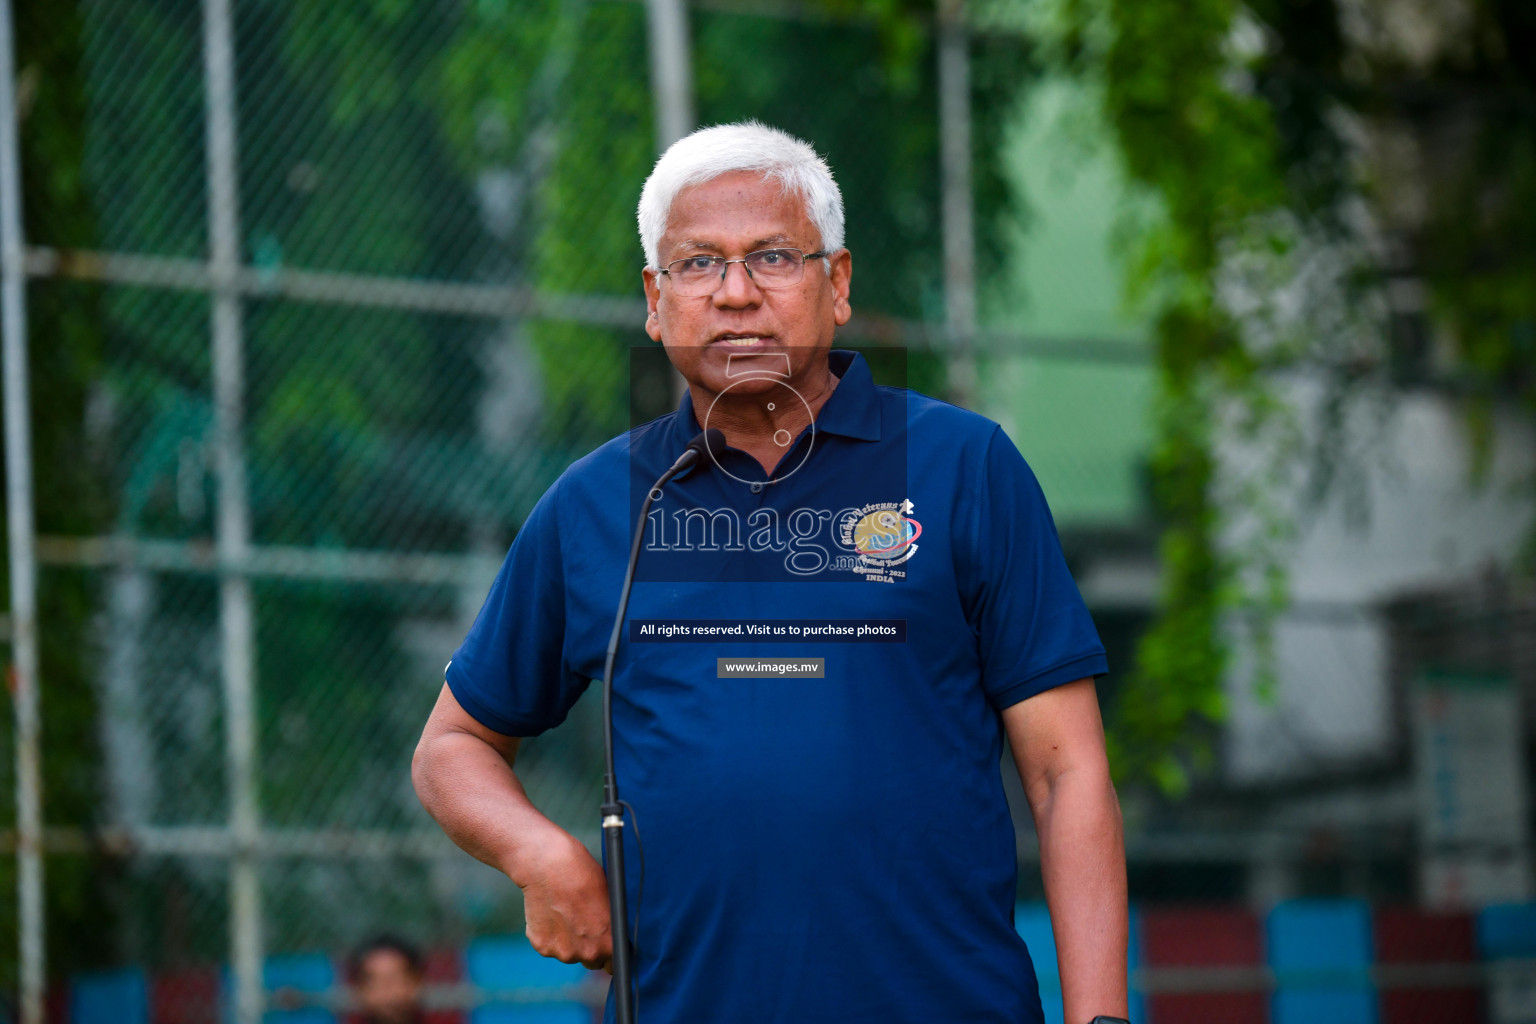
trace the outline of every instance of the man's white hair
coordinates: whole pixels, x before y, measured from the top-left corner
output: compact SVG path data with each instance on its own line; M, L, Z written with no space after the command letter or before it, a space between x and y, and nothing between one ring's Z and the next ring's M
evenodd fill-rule
M807 215L820 234L819 248L831 251L843 246L844 220L842 197L828 166L809 144L782 131L752 120L702 128L672 144L657 162L642 191L636 216L648 267L660 269L658 245L666 227L671 205L682 190L735 171L762 171L764 180L778 180L784 193L797 192L805 201Z

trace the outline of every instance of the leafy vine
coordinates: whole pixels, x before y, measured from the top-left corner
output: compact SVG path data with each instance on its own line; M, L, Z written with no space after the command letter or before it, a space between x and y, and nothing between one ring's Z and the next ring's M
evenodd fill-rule
M1314 500L1336 477L1340 397L1364 383L1432 385L1464 396L1477 445L1474 472L1487 464L1493 410L1503 403L1536 414L1536 77L1536 17L1511 0L1479 0L1461 21L1446 15L1415 42L1399 33L1385 3L1347 9L1333 0L1189 0L1068 0L1063 61L1098 83L1129 177L1160 198L1166 219L1142 241L1137 280L1157 297L1156 360L1159 386L1152 463L1164 578L1159 608L1111 721L1112 755L1120 777L1152 781L1165 793L1181 794L1210 762L1214 730L1225 714L1223 680L1233 667L1232 622L1247 622L1261 694L1273 688L1272 628L1289 597L1284 555L1297 515L1281 499L1310 460ZM1284 377L1303 367L1325 378L1331 393L1321 405L1323 437L1308 451ZM1383 295L1399 281L1428 284L1427 318L1407 332ZM1306 278L1327 301L1278 319L1268 299ZM1406 138L1419 158L1408 175L1370 145L1383 138ZM1228 460L1234 446L1258 452L1258 471L1235 475ZM1402 193L1425 196L1423 215L1402 215ZM1536 528L1525 564L1536 559Z

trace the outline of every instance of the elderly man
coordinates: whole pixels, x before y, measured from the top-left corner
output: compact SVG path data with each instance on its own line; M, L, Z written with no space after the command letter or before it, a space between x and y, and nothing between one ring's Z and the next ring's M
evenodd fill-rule
M843 246L842 200L827 166L807 144L754 122L703 129L673 145L658 162L639 201L648 331L689 384L678 411L630 431L572 465L531 511L467 639L455 653L412 764L417 793L452 839L523 888L529 940L544 955L603 968L612 951L604 871L585 847L532 806L514 771L520 741L557 725L601 667L641 496L704 426L724 431L726 450L668 485L650 516L613 687L617 770L644 837L644 903L629 870L641 1019L659 1024L1041 1022L1034 966L1012 923L1017 873L1013 833L998 768L1005 734L1036 821L1068 1024L1126 1016L1127 907L1121 819L1107 767L1093 678L1107 671L1103 648L1069 573L1042 493L1022 457L993 421L911 391L876 386L862 356L831 348L836 327L849 321L852 256ZM708 620L704 638L673 632L680 620ZM767 661L778 655L813 671L791 673Z

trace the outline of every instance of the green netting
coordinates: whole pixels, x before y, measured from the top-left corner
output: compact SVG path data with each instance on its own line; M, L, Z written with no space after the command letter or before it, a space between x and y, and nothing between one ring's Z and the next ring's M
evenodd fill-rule
M656 152L644 5L565 0L536 3L300 0L235 4L244 460L253 546L257 735L265 934L269 951L338 950L386 926L434 946L521 928L516 887L449 846L415 801L409 756L443 674L514 532L538 496L571 461L629 425L629 347L645 344L634 205ZM196 0L68 0L16 7L23 62L50 46L43 120L25 125L29 165L28 242L62 259L31 285L39 528L44 537L44 721L49 822L65 839L48 857L52 974L130 962L169 972L228 960L229 882L220 585L213 559L218 500L208 249L202 9ZM829 158L845 192L855 268L853 341L910 344L912 386L947 393L935 54L927 31L896 39L865 22L703 11L692 12L700 122L755 116L807 137ZM1066 523L1135 521L1146 373L1119 360L1027 359L1004 343L986 357L979 407L1010 425ZM1001 158L1036 70L1027 39L1003 34L974 45L977 244L989 282L1012 280L1021 197ZM566 727L524 745L518 768L536 802L560 824L594 840L599 770L595 700L583 700ZM0 989L14 985L13 860L0 873ZM12 731L0 728L0 809L12 823ZM1114 409L1085 442L1080 408Z

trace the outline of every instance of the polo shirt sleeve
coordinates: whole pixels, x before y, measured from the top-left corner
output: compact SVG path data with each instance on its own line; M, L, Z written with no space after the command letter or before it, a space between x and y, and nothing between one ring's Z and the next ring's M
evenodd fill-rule
M566 592L558 513L560 481L556 482L538 501L517 535L465 640L454 653L445 673L447 685L460 705L483 726L503 735L526 737L535 736L561 723L590 681L574 672L565 656Z
M1107 660L1097 630L1066 564L1054 522L1037 478L1000 426L992 434L975 478L968 557L961 568L960 583L968 620L977 639L983 688L992 704L999 710L1059 684L1107 674Z

